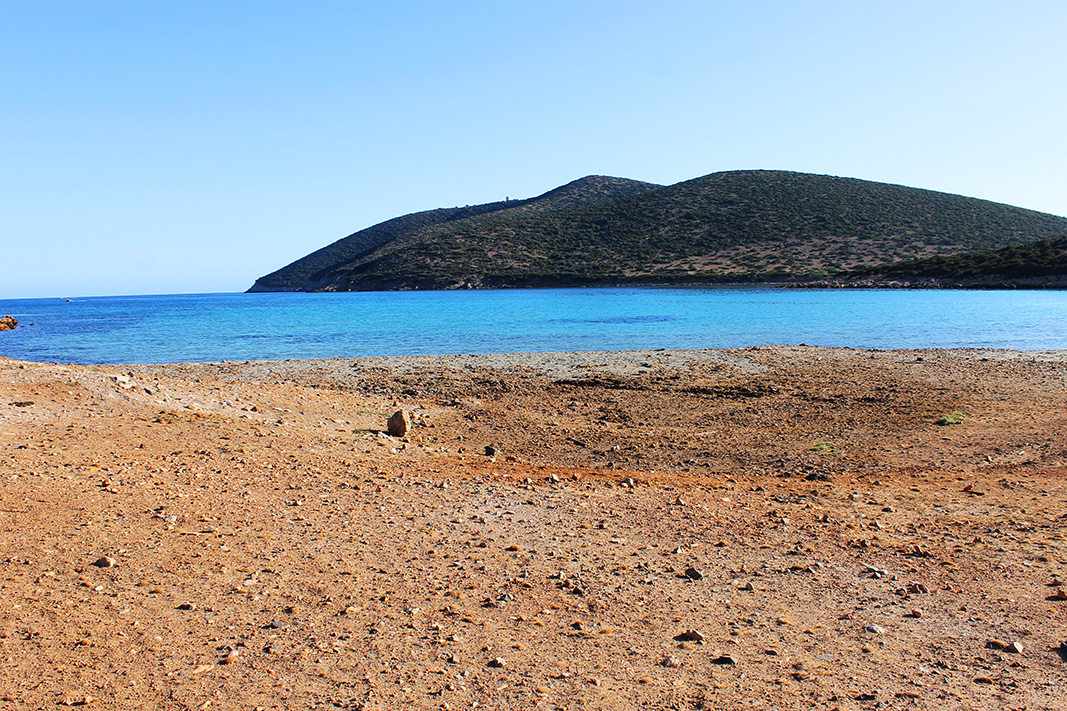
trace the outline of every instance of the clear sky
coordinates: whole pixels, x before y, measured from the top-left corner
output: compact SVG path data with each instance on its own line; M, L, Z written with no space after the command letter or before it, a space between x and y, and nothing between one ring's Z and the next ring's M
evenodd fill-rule
M241 291L262 275L354 231L408 212L536 195L587 174L605 174L668 184L723 170L782 169L853 177L946 191L1067 216L1067 1L940 1L490 0L331 2L311 0L0 0L0 298Z

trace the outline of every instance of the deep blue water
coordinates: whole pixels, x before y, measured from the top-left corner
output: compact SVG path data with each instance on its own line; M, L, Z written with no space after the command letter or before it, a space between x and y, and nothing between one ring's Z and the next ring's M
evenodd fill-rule
M30 327L0 333L0 355L26 360L83 363L138 363L431 354L730 347L772 344L800 344L865 348L988 347L1023 349L1067 349L1067 291L813 290L762 288L607 288L481 291L167 295L48 299L0 300L0 314L11 314Z

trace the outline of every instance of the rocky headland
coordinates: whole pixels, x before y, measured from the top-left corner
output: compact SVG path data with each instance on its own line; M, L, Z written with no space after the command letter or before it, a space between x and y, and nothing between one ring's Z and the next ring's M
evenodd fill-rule
M1067 219L1007 205L933 191L848 178L781 171L729 171L666 186L606 176L586 176L534 198L413 213L358 231L257 280L249 291L353 291L643 285L693 285L775 283L803 286L891 287L904 282L912 288L951 285L1004 288L1010 285L1059 289L1067 277Z

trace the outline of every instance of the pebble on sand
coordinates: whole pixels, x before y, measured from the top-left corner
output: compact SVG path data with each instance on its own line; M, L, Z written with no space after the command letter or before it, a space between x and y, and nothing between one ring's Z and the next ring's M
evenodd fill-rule
M705 639L704 635L699 630L689 629L677 635L673 638L676 641L690 641L699 643L703 643Z

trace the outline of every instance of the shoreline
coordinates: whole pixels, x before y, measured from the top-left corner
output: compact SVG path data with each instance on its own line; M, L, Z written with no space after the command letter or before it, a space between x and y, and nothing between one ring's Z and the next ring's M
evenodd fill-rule
M316 288L250 288L241 293L356 293L422 291L476 291L542 289L624 288L748 288L890 290L1067 290L1067 275L1059 274L1029 276L985 275L966 277L915 275L846 275L784 276L777 278L733 281L678 278L660 281L576 280L534 279L519 282L485 281L478 279L445 280L397 279L367 283L358 288L338 288L335 283Z
M742 360L745 353L765 351L800 353L812 351L882 354L949 354L961 358L1001 360L1018 360L1024 358L1038 361L1059 362L1067 361L1067 349L1021 349L976 347L858 348L843 346L813 346L798 344L692 349L671 349L667 348L618 350L424 354L418 355L329 357L325 358L288 358L273 360L180 361L157 363L66 363L51 361L28 361L0 356L0 362L87 368L138 369L251 366L281 370L294 370L333 368L342 370L356 362L370 367L391 366L406 370L427 366L482 367L502 369L525 367L558 374L576 375L587 370L600 368L621 375L630 375L663 367L679 367L693 362Z

